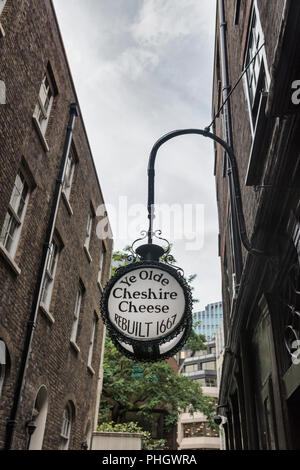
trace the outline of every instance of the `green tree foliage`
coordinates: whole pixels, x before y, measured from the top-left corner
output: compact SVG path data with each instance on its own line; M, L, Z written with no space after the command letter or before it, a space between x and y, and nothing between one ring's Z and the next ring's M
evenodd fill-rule
M205 342L206 340L205 335L198 334L192 329L191 333L184 347L185 350L190 350L191 352L191 357L194 356L197 351L204 350L206 349Z
M167 362L147 363L138 363L120 354L107 334L105 345L103 368L104 373L103 384L99 413L99 422L103 423L111 420L116 423L121 423L124 419L126 412L131 411L137 411L137 415L141 415L151 421L153 410L159 408L167 411L165 422L166 427L176 425L180 411L187 408L192 413L199 411L203 412L211 422L214 411L213 399L203 396L201 385L189 378L174 372L172 368ZM198 350L205 349L204 342L206 338L202 335L198 335L193 330L184 349L190 349L193 355ZM115 274L116 269L127 264L127 257L131 249L127 247L122 251L115 251L113 255L111 275ZM197 275L193 275L186 278L189 284L195 279Z
M166 450L166 441L163 439L153 441L150 433L144 430L135 422L130 422L117 424L111 421L109 422L105 422L98 426L97 431L104 432L119 432L132 433L136 434L137 433L142 435L142 450Z
M153 410L159 408L167 411L165 422L166 426L171 426L177 423L180 410L187 409L192 413L202 411L211 421L214 411L213 400L203 396L201 386L196 382L182 375L175 373L172 368L167 362L149 363L138 363L129 359L118 351L107 335L103 367L104 372L103 389L100 403L99 418L100 423L112 420L116 423L122 422L127 411L137 410L137 414L151 420Z

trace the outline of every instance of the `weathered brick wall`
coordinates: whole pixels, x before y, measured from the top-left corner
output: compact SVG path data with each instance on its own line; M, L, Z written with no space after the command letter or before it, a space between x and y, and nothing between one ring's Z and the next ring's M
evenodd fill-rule
M23 158L30 169L34 182L15 260L22 272L17 276L1 255L0 260L0 337L6 342L11 360L10 374L5 382L0 404L0 447L3 447L6 423L10 413L27 323L30 313L54 192L66 134L70 103L77 101L51 4L49 0L25 0L16 2L8 1L0 20L6 35L0 38L0 79L5 81L7 89L7 104L0 107L0 228L2 226L17 172ZM68 399L72 399L75 406L75 420L71 438L71 448L80 448L88 419L93 423L103 330L102 320L98 320L92 364L95 374L87 369L88 351L94 311L100 318L99 305L100 292L97 281L102 242L96 235L97 216L94 220L90 249L92 263L88 261L83 249L90 200L96 209L103 201L83 123L81 116L76 121L73 140L78 154L78 158L70 198L73 215L69 214L63 200L60 204L56 228L63 245L59 258L50 310L55 321L52 325L40 311L37 319L14 440L12 448L25 449L27 438L24 424L30 417L39 386L45 385L48 391L49 405L44 444L45 450L58 448L63 411ZM49 60L52 67L58 90L47 131L49 152L45 151L32 120L40 85ZM76 297L79 280L83 282L85 289L79 324L78 343L80 350L78 354L69 346ZM109 241L104 278L108 277L111 246Z
M248 110L243 80L235 90L230 100L232 119L233 146L237 161L247 232L251 240L260 193L253 187L245 186L245 182L252 143ZM252 0L241 0L238 21L235 25L235 0L225 0L225 12L227 43L227 49L229 68L229 84L234 86L243 69L243 61L246 44L250 10L251 10ZM227 227L228 209L228 181L223 176L223 151L218 150L216 173L216 179L221 246L222 285L225 333L226 339L229 327L230 299L227 288L228 280L224 267L227 263L229 274L229 288L232 284L229 252L230 244ZM279 34L284 4L283 0L274 1L258 0L258 6L260 14L260 18L265 37L267 59L270 72L271 70ZM221 72L217 73L217 56L220 52L219 39L219 22L217 16L216 39L216 48L214 70L215 74L213 88L213 109L217 110L218 79L222 80ZM216 120L216 133L222 137L222 115ZM242 247L243 253L243 261L245 262L247 251ZM227 257L225 261L225 245Z

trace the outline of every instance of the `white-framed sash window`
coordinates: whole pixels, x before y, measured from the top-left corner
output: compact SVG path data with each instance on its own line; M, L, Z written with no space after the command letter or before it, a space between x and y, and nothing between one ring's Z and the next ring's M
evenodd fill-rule
M74 312L73 322L71 335L71 339L75 344L77 340L78 327L82 301L83 294L83 290L81 286L78 287L78 288L75 305Z
M34 112L34 116L39 126L41 132L43 136L45 135L48 123L53 102L54 96L53 88L47 73L46 73L43 78L40 88L38 98Z
M1 398L4 383L6 374L7 358L6 349L6 345L4 341L2 340L0 340L0 396Z
M98 319L96 315L94 313L92 326L91 333L89 346L88 361L88 366L92 367L92 363L94 346L95 339L96 327Z
M59 252L59 248L58 244L54 238L50 245L48 253L47 265L43 285L41 299L41 304L49 311L53 288L56 269L58 260Z
M63 415L62 426L60 436L60 441L59 450L68 450L69 448L72 423L72 412L71 405L68 403L64 410Z
M103 272L105 265L107 252L106 249L105 245L102 241L102 248L100 260L99 266L98 277L98 283L101 289L102 289L102 282Z
M268 92L270 84L270 77L266 54L265 46L262 47L265 41L263 32L260 21L257 0L254 0L253 3L251 17L249 27L247 43L244 64L244 68L249 67L244 77L244 86L248 108L252 137L255 133L256 120L257 120L261 96L262 92ZM253 58L253 62L249 65L249 64Z
M20 236L24 220L29 197L29 187L21 171L19 171L16 177L8 209L5 217L0 236L0 242L13 259L15 256Z
M88 251L89 249L90 242L92 229L93 217L92 210L90 208L88 214L86 229L84 246Z
M66 167L63 185L63 190L68 200L69 200L74 174L76 162L75 161L75 157L72 151L70 151L69 154L67 162Z

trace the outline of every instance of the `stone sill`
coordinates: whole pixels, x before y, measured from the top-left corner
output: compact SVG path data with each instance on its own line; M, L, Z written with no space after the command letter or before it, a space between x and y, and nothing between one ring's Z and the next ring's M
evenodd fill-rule
M21 272L21 270L16 263L4 246L0 242L0 252L2 256L8 265L16 275L19 275Z
M43 147L45 151L49 152L49 147L47 142L42 132L38 121L34 115L32 118L39 137Z
M96 431L92 433L91 450L101 451L114 450L120 451L137 450L141 450L142 445L142 441L143 435L138 433L118 432Z
M70 216L74 215L73 214L73 211L69 201L67 197L67 196L63 190L62 193L62 198L65 205Z
M84 251L89 262L90 263L92 262L92 258L87 247L86 246L85 244L84 247Z
M54 318L47 308L42 302L39 307L41 311L49 322L52 324L56 321L55 320Z
M80 352L80 348L77 344L77 343L72 340L70 340L70 344L73 349L74 349L77 354L81 353Z
M95 375L95 372L92 366L90 365L88 365L87 368L89 372L93 375Z
M195 437L183 438L179 444L178 449L180 451L185 450L198 449L200 450L201 448L208 449L220 449L220 437L213 437L208 436L204 437Z
M123 437L138 438L143 438L144 435L139 433L120 432L99 431L98 431L93 432L93 436L106 436L119 438Z
M99 280L97 280L97 284L101 293L103 292L103 288L101 282L100 284Z

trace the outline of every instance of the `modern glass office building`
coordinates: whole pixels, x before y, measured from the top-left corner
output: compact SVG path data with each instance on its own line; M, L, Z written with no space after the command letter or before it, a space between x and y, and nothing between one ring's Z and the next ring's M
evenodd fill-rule
M212 303L207 305L203 311L195 312L193 314L194 331L198 334L201 334L205 335L207 341L211 341L218 329L223 320L223 315L222 302Z

